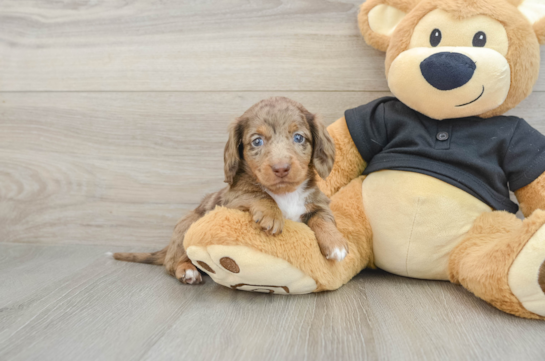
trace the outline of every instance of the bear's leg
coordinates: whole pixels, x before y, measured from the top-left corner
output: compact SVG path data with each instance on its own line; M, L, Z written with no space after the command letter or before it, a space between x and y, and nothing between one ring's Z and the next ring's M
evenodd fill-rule
M338 228L348 241L349 253L343 261L328 260L322 255L314 234L309 227L302 223L286 221L283 233L276 236L270 236L252 225L250 213L219 207L192 225L185 237L184 246L193 264L210 275L215 282L234 289L259 292L289 294L314 292L337 289L368 265L372 256L371 231L363 209L362 192L363 176L354 180L335 195L330 205Z
M545 211L538 210L525 220L518 220L515 215L498 211L483 214L477 219L465 238L451 253L449 261L449 275L451 282L460 284L479 297L501 310L522 317L536 319L545 319Z

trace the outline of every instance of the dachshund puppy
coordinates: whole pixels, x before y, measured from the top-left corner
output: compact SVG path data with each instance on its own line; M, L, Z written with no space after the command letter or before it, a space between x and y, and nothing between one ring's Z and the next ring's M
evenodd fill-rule
M197 208L179 221L175 228L170 244L163 250L153 253L115 253L113 258L125 261L164 265L170 274L186 284L197 284L203 282L199 272L186 255L183 245L184 235L191 225L217 206L232 208L250 212L256 225L272 236L282 233L284 218L305 223L314 231L322 253L327 259L342 261L348 253L348 245L341 233L337 230L332 212L329 208L329 200L316 185L316 174L325 179L333 167L335 152L334 144L323 124L300 104L285 97L275 97L258 102L231 124L224 154L224 165L226 188L205 197Z

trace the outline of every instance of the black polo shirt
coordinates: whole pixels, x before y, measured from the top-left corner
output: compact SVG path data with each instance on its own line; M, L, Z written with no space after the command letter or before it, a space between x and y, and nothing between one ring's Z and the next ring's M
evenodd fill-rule
M475 117L452 119L438 121L411 109L395 98L385 97L345 112L346 121L353 140L362 157L368 164L364 174L386 169L409 171L430 175L465 191L497 210L505 210L513 213L517 213L518 207L509 197L509 189L514 191L531 183L545 171L545 136L535 129L522 119L511 116L498 116L486 119Z

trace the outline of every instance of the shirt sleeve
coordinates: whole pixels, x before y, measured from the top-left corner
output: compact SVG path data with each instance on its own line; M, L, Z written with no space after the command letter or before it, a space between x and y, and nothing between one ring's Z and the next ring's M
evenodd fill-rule
M529 184L539 177L545 170L545 136L522 119L520 119L515 127L504 161L504 167L509 183L509 187L511 191L515 191Z
M388 98L382 98L353 109L350 109L345 112L345 117L348 129L353 140L360 154L368 164L376 154L380 153L387 143L387 132L384 119L385 115L385 102Z

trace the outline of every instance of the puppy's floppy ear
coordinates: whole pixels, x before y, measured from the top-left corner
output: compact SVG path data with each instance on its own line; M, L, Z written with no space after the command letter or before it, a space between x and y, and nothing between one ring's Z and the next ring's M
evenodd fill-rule
M244 125L244 118L238 118L229 125L229 137L224 150L224 162L225 182L231 185L238 170L242 155L242 140Z
M335 156L335 145L326 128L322 122L318 119L316 115L312 114L305 110L304 114L311 131L313 139L313 153L312 162L319 176L324 179L329 175L333 167Z

